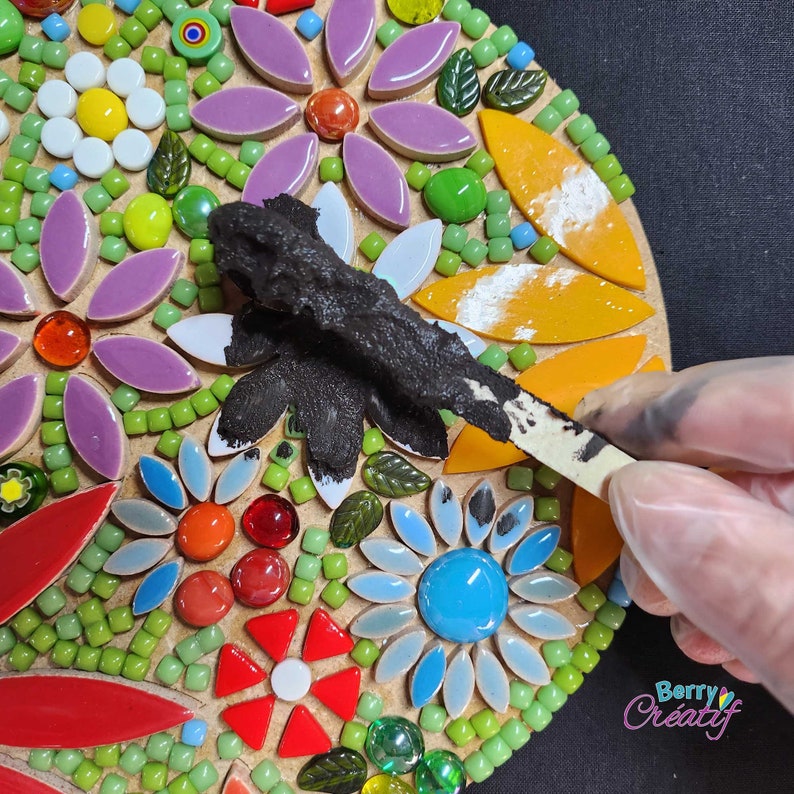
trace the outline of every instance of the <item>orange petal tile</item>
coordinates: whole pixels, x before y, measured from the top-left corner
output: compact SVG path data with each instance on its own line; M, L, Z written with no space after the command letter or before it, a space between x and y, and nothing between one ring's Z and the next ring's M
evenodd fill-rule
M651 316L655 309L637 296L600 278L571 269L527 263L480 267L436 282L413 296L414 301L438 317L454 322L484 336L511 342L527 341L536 344L572 343L606 336L626 330Z
M568 257L593 273L625 286L637 289L645 289L645 275L636 241L626 219L604 184L590 166L565 145L532 124L500 111L484 110L479 113L479 120L488 151L494 159L499 178L525 216L543 233L555 240Z
M668 371L668 368L663 360L660 356L656 355L647 360L637 371L638 373L653 372L660 372Z
M631 373L638 365L646 344L646 336L634 335L591 342L562 352L537 364L516 377L516 383L568 414L572 413L580 400L591 390L605 386ZM444 473L458 473L496 469L524 460L527 455L512 444L494 441L483 430L467 424L458 436L444 467Z
M574 573L577 583L583 586L598 578L607 568L617 560L623 546L623 541L612 518L609 505L600 499L577 487L574 491L571 520L571 539Z

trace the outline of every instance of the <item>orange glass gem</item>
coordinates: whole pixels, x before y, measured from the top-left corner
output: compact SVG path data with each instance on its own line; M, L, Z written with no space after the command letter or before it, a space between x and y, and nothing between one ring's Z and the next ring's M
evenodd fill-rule
M209 501L190 507L180 520L177 535L177 544L185 556L196 561L206 561L214 559L227 548L234 536L235 522L231 512L225 507Z
M51 313L42 318L36 327L33 337L33 346L42 359L53 366L70 367L80 363L88 354L91 344L90 330L85 321L68 311L60 310Z
M315 93L308 100L305 112L307 122L320 138L326 141L340 141L347 133L356 129L359 121L359 106L355 99L348 93L338 88L328 88Z

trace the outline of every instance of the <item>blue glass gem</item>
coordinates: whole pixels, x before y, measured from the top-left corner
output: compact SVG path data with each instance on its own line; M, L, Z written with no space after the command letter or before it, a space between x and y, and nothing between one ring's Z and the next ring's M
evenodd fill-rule
M507 613L508 601L508 590L505 576L499 564L489 555L477 549L467 548L450 551L436 559L422 576L418 591L418 606L425 623L439 636L450 641L464 643L476 642L492 635L502 623Z
M171 465L151 455L142 455L139 460L139 470L145 486L151 495L167 507L177 510L183 510L188 504L186 494L178 475Z
M132 604L133 614L137 616L145 614L158 607L168 598L172 595L179 581L184 561L180 558L162 564L146 575L135 593Z
M374 765L387 774L400 775L407 774L415 769L421 760L424 752L424 742L421 730L417 725L402 717L389 716L380 718L371 724L368 730L365 747L367 754Z

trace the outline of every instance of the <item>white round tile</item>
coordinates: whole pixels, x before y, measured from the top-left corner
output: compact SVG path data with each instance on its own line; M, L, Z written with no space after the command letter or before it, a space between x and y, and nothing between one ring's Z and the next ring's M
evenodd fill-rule
M136 89L145 86L145 72L138 62L130 58L121 58L112 62L108 68L106 77L108 87L121 98L126 98Z
M10 125L8 120L4 112L0 109L0 143L4 142L8 137L10 133Z
M105 84L106 74L105 66L98 56L88 51L76 53L68 58L64 68L64 75L68 83L78 92L83 92L91 88L101 87Z
M83 137L82 131L76 122L69 118L63 117L55 117L47 120L41 130L41 143L44 149L52 156L60 159L64 159L72 157L76 146Z
M293 702L299 700L307 694L311 685L311 670L303 661L293 658L288 658L275 666L271 672L270 682L272 690L277 697L288 702Z
M154 153L154 147L146 134L139 129L127 129L117 135L112 144L112 149L115 159L120 166L129 171L140 171L146 169Z
M133 91L126 100L126 108L129 119L139 129L148 130L157 128L165 120L166 107L163 99L158 92L150 88L142 87Z
M71 118L75 114L77 105L77 95L73 87L68 83L62 80L46 80L36 94L37 103L40 111L46 118L61 117Z
M95 137L87 137L79 141L74 150L73 157L74 165L77 171L88 178L99 179L114 166L114 157L110 146L104 141Z

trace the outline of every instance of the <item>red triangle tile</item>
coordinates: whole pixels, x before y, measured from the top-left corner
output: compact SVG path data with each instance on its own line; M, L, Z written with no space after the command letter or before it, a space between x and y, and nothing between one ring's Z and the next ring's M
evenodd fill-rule
M311 662L347 653L355 646L351 637L331 619L327 612L317 608L311 617L304 642L302 657L304 662Z
M248 746L255 750L260 750L264 744L276 698L272 695L247 701L228 707L222 712L221 717L240 737Z
M284 731L278 750L278 755L283 758L288 758L319 754L326 752L331 749L332 744L324 730L305 706L299 705L293 709Z
M262 682L267 677L267 673L249 656L237 646L226 643L221 649L218 659L215 692L215 697L225 697L233 693L241 691Z
M289 647L294 635L298 620L298 612L294 608L259 616L247 621L246 627L251 635L269 656L277 662L283 661L286 657Z
M314 696L341 718L346 721L352 720L355 716L360 688L361 672L358 667L351 667L320 679L313 683L310 690Z

